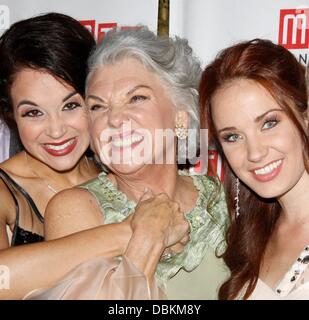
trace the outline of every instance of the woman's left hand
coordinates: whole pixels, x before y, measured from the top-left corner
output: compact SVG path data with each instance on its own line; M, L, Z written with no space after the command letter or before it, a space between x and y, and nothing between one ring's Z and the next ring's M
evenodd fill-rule
M165 249L162 255L162 257L166 257L170 255L171 254L177 253L181 253L184 249L186 245L190 240L190 236L188 235L185 236L185 237L175 244Z

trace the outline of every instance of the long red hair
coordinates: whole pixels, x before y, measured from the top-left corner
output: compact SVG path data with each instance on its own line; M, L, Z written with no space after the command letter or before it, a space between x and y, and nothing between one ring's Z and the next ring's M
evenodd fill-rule
M276 199L262 199L245 185L240 182L240 214L237 220L235 211L236 177L224 157L213 121L211 100L215 93L226 84L237 79L250 79L260 84L267 90L286 113L299 131L304 147L303 153L305 166L308 172L308 156L309 144L304 119L306 115L307 104L305 74L305 69L288 50L267 40L256 39L251 41L240 43L224 50L204 70L199 88L201 128L208 128L211 141L216 145L223 159L225 172L224 185L231 222L227 235L227 248L223 256L224 260L231 272L230 278L222 285L219 291L219 299L235 299L241 294L242 298L247 299L254 289L258 279L260 267L267 244L280 213L281 209Z

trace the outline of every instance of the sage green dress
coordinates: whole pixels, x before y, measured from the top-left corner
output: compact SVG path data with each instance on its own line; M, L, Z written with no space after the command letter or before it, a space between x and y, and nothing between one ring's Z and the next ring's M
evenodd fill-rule
M222 253L225 248L225 234L229 221L223 189L221 185L217 179L211 177L194 175L192 176L193 182L199 193L195 207L185 214L190 226L190 240L183 251L179 254L175 254L160 262L157 267L156 278L158 285L166 292L169 299L215 299L217 294L218 287L228 275L227 270L224 266L222 259L216 257L215 252ZM96 178L78 187L88 190L94 196L98 203L106 224L120 222L134 212L136 205L134 201L128 199L124 193L117 189L107 175L103 172ZM179 171L179 175L189 175L184 171Z

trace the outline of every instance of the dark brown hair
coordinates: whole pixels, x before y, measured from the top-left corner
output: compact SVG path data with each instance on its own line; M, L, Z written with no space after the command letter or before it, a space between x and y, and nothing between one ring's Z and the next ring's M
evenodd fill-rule
M95 45L95 41L90 32L76 20L66 15L58 13L50 13L38 16L17 22L10 27L0 38L0 115L10 126L14 126L13 111L10 96L10 89L15 76L17 72L26 67L47 72L59 79L70 85L80 94L84 94L85 81L87 72L87 60L90 53Z
M267 90L286 113L298 130L304 146L303 156L306 169L308 172L308 140L304 120L306 113L307 106L305 72L304 68L288 50L267 40L256 39L251 41L237 44L222 51L211 64L207 66L203 73L199 89L200 97L201 127L208 127L210 139L215 143L223 158L225 173L224 185L231 222L227 235L227 248L223 256L224 260L231 272L231 276L221 287L219 291L219 299L234 299L240 296L245 299L249 297L257 283L260 267L267 244L281 210L280 206L276 199L264 199L260 197L240 181L240 214L236 220L235 203L236 189L235 191L236 177L224 157L213 121L211 100L215 93L226 84L237 79L250 79L261 85Z

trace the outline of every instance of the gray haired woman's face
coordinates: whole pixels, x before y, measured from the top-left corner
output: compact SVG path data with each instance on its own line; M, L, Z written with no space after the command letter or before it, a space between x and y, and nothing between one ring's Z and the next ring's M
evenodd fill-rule
M175 143L174 131L176 114L176 109L163 84L157 75L144 67L142 63L132 58L127 58L117 63L104 66L95 71L89 80L86 96L86 102L90 115L90 121L92 145L102 161L115 172L124 173L133 173L150 164L165 163L165 156L170 157L169 161L175 163L175 149L170 145ZM172 154L167 155L165 150L172 150ZM162 135L169 135L169 139L163 139Z

